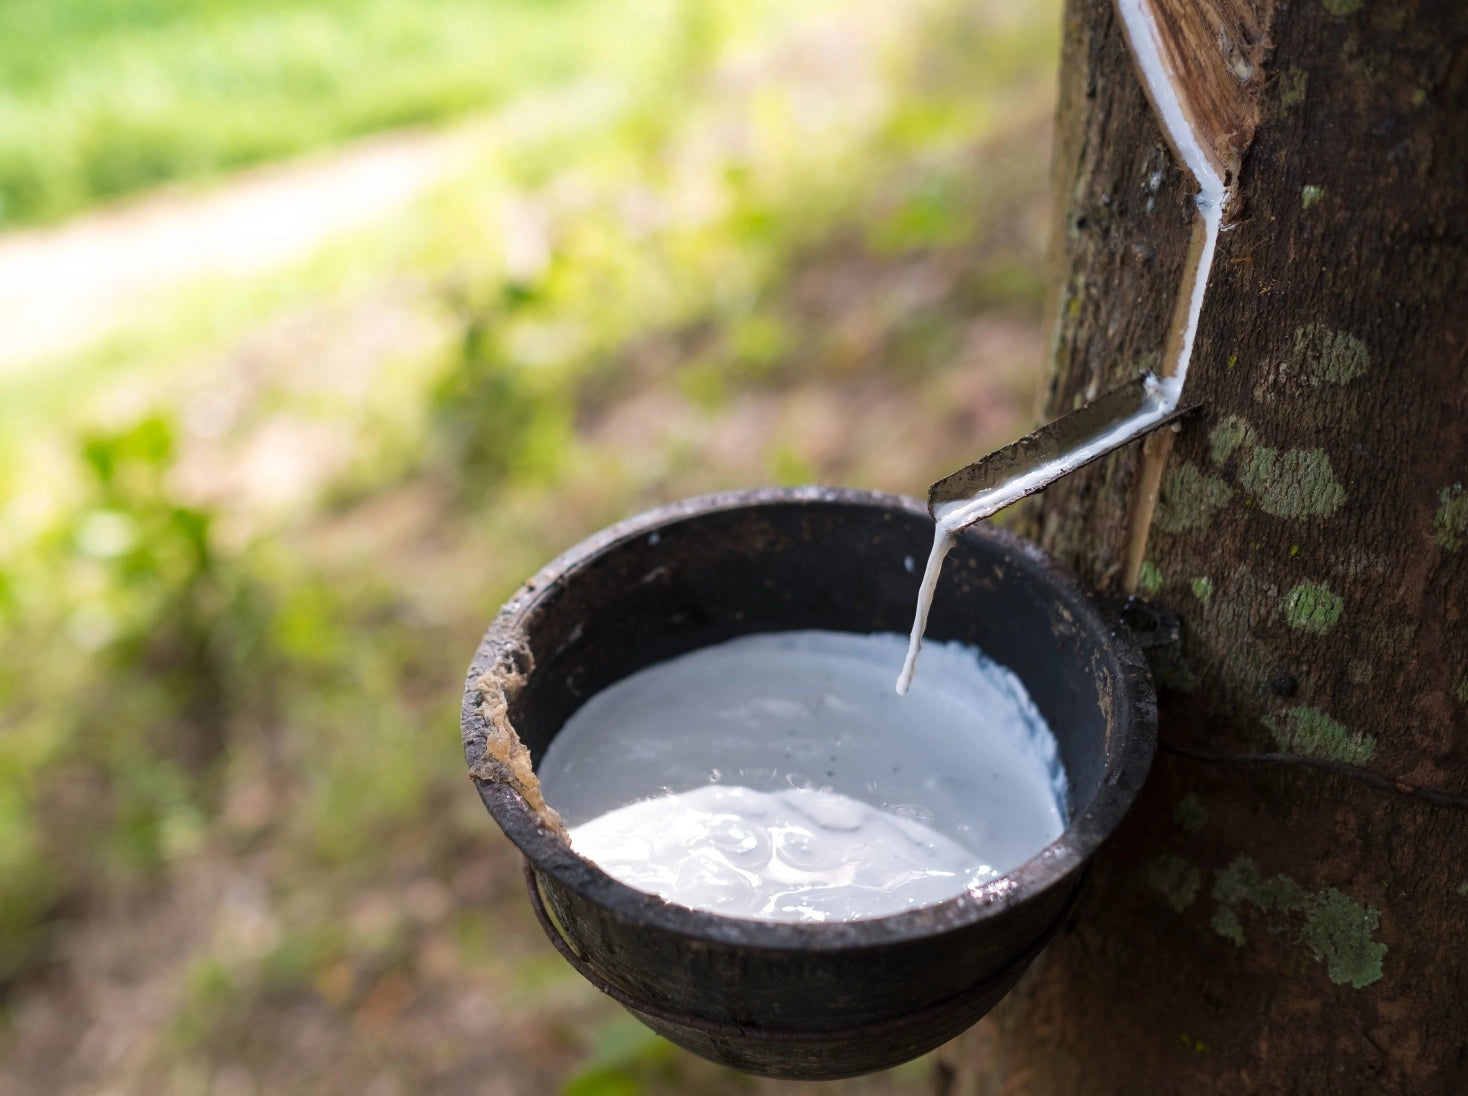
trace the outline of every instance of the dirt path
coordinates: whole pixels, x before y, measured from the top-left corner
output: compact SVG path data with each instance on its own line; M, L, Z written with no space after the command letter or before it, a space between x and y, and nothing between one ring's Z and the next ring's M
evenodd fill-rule
M163 305L180 289L203 279L253 277L309 257L328 242L373 225L449 180L471 170L483 149L580 118L606 89L579 83L440 130L394 132L236 175L206 190L171 188L81 216L58 226L0 235L0 376L43 367L48 360L83 349Z
M400 207L444 176L462 139L457 132L390 134L332 154L269 167L240 176L207 193L165 192L123 206L91 213L55 228L24 231L0 238L0 329L8 333L0 347L0 373L16 371L47 357L68 353L115 330L149 301L202 277L253 275L307 255L331 238L368 224Z

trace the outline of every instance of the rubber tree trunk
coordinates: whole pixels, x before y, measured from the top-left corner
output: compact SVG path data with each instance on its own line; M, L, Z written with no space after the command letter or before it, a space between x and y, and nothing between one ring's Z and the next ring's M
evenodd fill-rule
M1095 868L1093 888L1078 916L999 1010L947 1052L938 1088L951 1093L1468 1093L1468 343L1468 7L1459 0L1298 0L1274 7L1262 71L1235 66L1257 86L1258 128L1240 157L1237 193L1209 286L1185 400L1204 405L1175 435L1140 551L1140 590L1181 617L1181 643L1153 654L1162 702L1161 752L1140 804ZM1176 165L1137 80L1110 0L1068 0L1055 174L1057 293L1048 413L1054 416L1138 369L1158 365L1190 237L1194 185ZM1138 445L1050 489L1032 514L1035 535L1103 589L1123 584L1142 456Z

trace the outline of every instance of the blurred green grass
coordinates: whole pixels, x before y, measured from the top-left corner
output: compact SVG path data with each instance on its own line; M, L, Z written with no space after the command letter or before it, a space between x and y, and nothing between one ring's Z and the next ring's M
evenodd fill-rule
M75 960L81 941L122 954L157 980L167 1022L122 1029L137 1045L123 1089L203 1091L217 1072L242 1067L270 1091L356 1091L393 1070L406 1090L467 1088L493 1064L524 1092L751 1092L750 1084L648 1041L541 949L510 858L466 785L452 732L463 666L493 608L542 562L598 526L672 497L732 486L817 479L912 491L1020 425L1038 372L1046 127L1057 23L1050 7L1015 12L935 0L899 12L874 3L812 25L728 2L664 7L664 30L635 47L647 64L609 109L484 150L476 170L386 223L268 278L188 287L143 325L45 371L0 379L0 880L0 1063L0 1072L52 1069L44 1040L19 1021L61 985L116 987ZM233 26L228 4L114 4L77 16L77 57L132 40L125 9ZM249 12L283 38L304 6L279 2ZM598 35L633 9L606 5L575 34ZM70 4L25 5L35 25L59 26ZM911 1070L851 1091L920 1091ZM532 6L552 27L591 3ZM526 69L504 94L527 92L544 73ZM77 1087L108 1072L77 1058ZM500 1004L465 1028L479 995Z
M0 228L56 219L105 200L168 182L196 180L384 129L440 122L541 86L594 74L629 78L658 75L669 59L649 55L654 44L690 40L675 34L680 22L705 22L720 38L769 16L769 4L701 6L670 0L291 0L6 0L0 12Z

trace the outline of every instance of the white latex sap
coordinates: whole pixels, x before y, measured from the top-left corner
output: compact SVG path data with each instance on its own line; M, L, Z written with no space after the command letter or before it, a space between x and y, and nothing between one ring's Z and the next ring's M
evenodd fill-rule
M643 670L591 698L556 736L537 770L546 799L566 820L574 848L620 880L685 905L730 915L780 920L847 920L879 916L942 900L1004 873L1042 850L1063 831L1066 787L1053 736L1014 674L959 644L930 644L931 670L906 698L894 695L889 682L905 648L904 637L806 631L752 635L702 649Z
M956 532L1023 498L1035 488L1075 469L1164 420L1176 410L1181 390L1181 380L1177 377L1149 379L1144 404L1136 413L1110 430L1091 438L1055 459L1040 465L995 487L982 491L968 498L945 503L936 508L934 541L922 578L913 625L904 661L896 683L897 694L906 694L912 682L927 620L944 558L956 543Z
M936 525L933 544L922 581L907 653L896 683L896 692L906 694L911 684L942 562L954 545L956 532L1024 497L1037 483L1050 482L1057 472L1071 471L1128 439L1136 437L1170 416L1178 407L1191 358L1228 194L1223 178L1204 147L1204 138L1190 123L1188 107L1180 99L1175 76L1163 56L1160 30L1147 0L1118 0L1118 6L1141 75L1151 95L1164 129L1200 188L1195 198L1203 230L1195 267L1185 274L1188 305L1171 375L1152 379L1145 405L1132 417L1104 435L1089 440L1049 464L969 498L944 504L935 511Z

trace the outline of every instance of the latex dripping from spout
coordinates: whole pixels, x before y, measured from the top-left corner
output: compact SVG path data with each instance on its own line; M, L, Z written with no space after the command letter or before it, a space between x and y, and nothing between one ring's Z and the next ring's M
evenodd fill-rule
M1178 319L1171 333L1177 348L1170 370L1162 375L1147 373L935 483L929 491L929 509L935 521L934 540L921 583L907 652L895 689L904 695L910 687L942 565L959 531L1040 490L1073 471L1171 422L1184 411L1182 396L1229 193L1222 169L1191 122L1174 73L1164 61L1157 21L1145 0L1116 0L1138 69L1173 149L1200 186L1195 200L1202 232L1195 265L1185 272L1179 295Z

